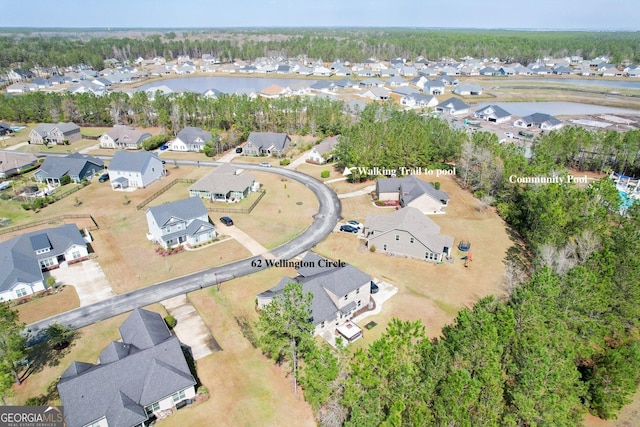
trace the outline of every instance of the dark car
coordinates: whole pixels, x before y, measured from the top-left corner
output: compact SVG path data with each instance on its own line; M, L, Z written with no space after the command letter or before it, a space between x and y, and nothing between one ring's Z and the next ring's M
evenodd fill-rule
M340 231L352 233L356 233L358 232L358 228L355 227L350 225L343 225L340 227Z
M375 282L371 281L370 284L370 293L373 294L377 293L379 291L379 287L378 286Z
M231 218L227 216L224 216L220 218L220 221L224 224L228 226L232 226L234 224L232 219Z
M167 145L162 145L161 147L160 145L160 150L163 151L168 149L170 147Z
M241 147L237 147L235 150L235 152L239 154L243 152L243 148Z
M102 174L99 178L99 182L107 182L105 181L109 180L109 176L106 172L105 174Z

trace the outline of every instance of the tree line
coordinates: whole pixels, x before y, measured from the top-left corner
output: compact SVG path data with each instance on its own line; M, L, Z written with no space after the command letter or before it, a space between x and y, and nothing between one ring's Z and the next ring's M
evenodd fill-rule
M360 121L345 129L337 149L343 165L393 167L400 162L407 167L425 166L425 161L455 161L459 182L488 203L494 204L524 244L514 246L507 255L503 281L508 297L487 297L459 313L454 323L445 327L439 339L429 339L422 323L392 319L383 337L351 355L339 349L304 353L300 376L307 401L311 403L322 426L528 425L581 425L587 411L604 419L614 418L623 405L629 402L640 381L640 282L640 262L636 255L640 249L640 207L636 204L621 216L619 195L612 180L602 179L581 187L571 183L525 184L510 181L509 176L561 176L570 172L566 167L579 165L599 170L601 162L581 162L580 149L568 156L558 155L560 141L571 139L605 144L606 161L621 161L622 156L610 156L613 147L638 151L637 133L627 132L614 138L598 131L587 136L586 131L570 128L544 136L535 145L531 159L513 145L500 144L494 134L479 132L469 134L440 126L437 120L422 118L384 106L372 106L362 112ZM630 167L637 167L637 161L626 158Z
M547 56L558 57L578 55L588 59L604 55L610 57L615 64L625 60L640 62L640 40L635 32L564 32L560 31L536 32L501 30L364 29L345 29L218 30L183 32L180 38L173 32L137 37L105 37L101 34L92 35L88 30L81 35L67 34L50 36L16 33L0 37L0 69L8 70L12 67L64 67L87 63L97 70L104 68L104 60L114 58L120 61L132 62L139 57L152 58L157 56L172 60L183 54L197 59L207 52L225 62L237 60L254 60L261 57L282 57L286 58L307 57L331 62L336 59L353 62L360 62L368 58L388 59L402 57L412 60L420 56L430 59L437 59L445 57L458 59L468 55L477 58L498 58L507 62L520 62L526 64Z

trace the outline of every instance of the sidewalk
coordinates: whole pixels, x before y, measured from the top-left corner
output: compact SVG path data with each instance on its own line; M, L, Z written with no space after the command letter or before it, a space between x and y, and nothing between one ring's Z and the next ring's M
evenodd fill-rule
M349 193L339 194L338 197L339 199L343 199L347 198L356 197L369 194L373 191L375 190L376 186L375 185L371 185L359 190Z
M262 255L269 260L274 258L264 246L263 246L235 225L231 226L220 227L219 231L223 234L229 235L235 239L248 250L254 255Z

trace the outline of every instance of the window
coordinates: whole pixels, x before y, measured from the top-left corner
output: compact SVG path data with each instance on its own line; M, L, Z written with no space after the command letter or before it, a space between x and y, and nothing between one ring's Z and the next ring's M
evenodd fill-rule
M431 253L427 252L425 254L425 258L428 259L430 254Z
M75 259L80 258L81 254L80 256L80 251L78 250L74 250L71 255L72 259Z
M360 288L357 288L356 290L356 294L359 294Z
M160 407L159 402L156 402L152 404L145 407L145 411L147 415L149 415L155 412L156 412L160 411Z
M386 251L387 251L387 246L385 243L383 246L383 250Z
M50 267L51 266L56 265L55 258L48 258L50 259L45 259L40 261L40 264L42 268Z
M357 305L359 308L361 305L361 300L358 300Z
M23 297L27 295L27 292L25 288L21 288L16 290L16 294L18 298Z
M181 401L182 400L184 400L186 396L185 397L185 392L186 391L182 390L178 392L173 394L173 396L172 396L174 404Z
M414 243L414 239L412 236L410 239L410 243Z
M347 293L344 297L345 301L346 300L348 299L348 295Z
M395 240L398 241L399 241L399 235L395 235Z

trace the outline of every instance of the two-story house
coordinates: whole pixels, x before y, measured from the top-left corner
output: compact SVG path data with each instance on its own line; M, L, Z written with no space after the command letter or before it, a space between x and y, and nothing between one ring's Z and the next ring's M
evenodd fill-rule
M81 130L79 126L74 123L68 122L70 123L59 123L55 124L43 123L35 127L29 134L29 143L42 145L55 144L61 145L74 142L81 139Z
M139 188L143 188L162 177L164 173L164 166L162 160L154 153L143 151L117 151L114 155L108 169L109 178L113 189Z
M176 201L146 209L146 216L148 227L148 239L160 245L166 249L172 247L185 244L195 245L213 240L217 236L215 226L209 221L208 212L202 201L199 197L192 197Z
M337 331L340 326L352 319L357 312L369 304L371 292L371 276L351 265L342 261L331 261L309 251L296 270L298 274L295 278L285 277L274 287L261 293L257 297L258 307L263 308L279 295L281 295L284 288L288 283L293 282L302 283L303 291L313 293L312 308L312 321L315 327L314 335L321 335ZM355 334L348 337L352 341L356 339L361 335Z

